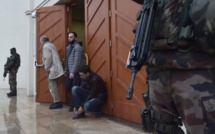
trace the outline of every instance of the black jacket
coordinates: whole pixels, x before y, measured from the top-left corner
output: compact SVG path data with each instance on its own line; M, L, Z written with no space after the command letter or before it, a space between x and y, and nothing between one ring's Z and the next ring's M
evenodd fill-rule
M12 54L9 59L9 60L5 65L8 70L10 70L14 68L16 68L16 69L20 67L20 61L21 63L20 56L18 53L14 53L16 54Z
M84 102L84 103L90 100L90 99L97 98L97 99L105 101L107 98L107 90L105 84L103 80L100 76L93 72L92 71L86 80L81 80L81 85L79 86L85 89L90 91L90 93Z

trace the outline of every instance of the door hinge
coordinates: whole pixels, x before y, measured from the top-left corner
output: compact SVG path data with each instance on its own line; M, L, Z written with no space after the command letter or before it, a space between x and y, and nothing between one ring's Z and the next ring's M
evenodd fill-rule
M112 15L112 11L109 11L109 17L113 16Z
M69 7L67 7L67 12L69 12Z
M112 79L113 75L113 71L110 71L110 76Z
M111 103L111 107L113 110L114 106L114 103L112 101Z
M71 32L70 31L68 27L67 29L67 33Z
M110 49L112 46L112 41L110 39L109 43Z

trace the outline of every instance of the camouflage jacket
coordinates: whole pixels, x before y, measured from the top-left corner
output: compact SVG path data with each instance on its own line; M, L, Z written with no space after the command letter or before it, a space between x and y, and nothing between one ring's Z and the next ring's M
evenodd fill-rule
M21 63L20 56L18 53L14 53L16 54L12 54L9 59L9 60L4 66L9 70L15 68L19 68L20 66L20 61Z
M215 68L215 46L214 42L215 34L214 35L215 27L215 15L209 16L207 15L214 11L211 11L210 5L214 5L215 1L207 0L163 0L163 5L156 17L155 29L155 33L154 37L152 50L148 60L148 64L151 65L168 68L188 69L201 68ZM190 31L190 35L186 37L182 37L181 34L182 28L189 26L192 25L192 34ZM207 51L203 51L204 48Z

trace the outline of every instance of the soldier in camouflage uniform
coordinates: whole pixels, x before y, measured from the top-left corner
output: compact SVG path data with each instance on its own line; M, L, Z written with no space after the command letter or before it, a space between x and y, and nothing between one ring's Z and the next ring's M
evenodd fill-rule
M149 70L149 75L148 82L150 90L149 95L152 108L151 117L154 123L153 130L155 134L181 134L184 132L177 126L181 124L180 118L182 120L186 128L187 134L215 134L215 52L215 33L215 22L214 24L215 16L215 10L209 7L215 7L215 0L163 0L161 12L157 13L156 22L156 32L151 53L148 60ZM183 31L183 28L187 30L191 24L194 31L187 35L181 35Z
M11 55L9 59L9 60L5 66L5 70L8 70L9 72L9 79L10 91L11 92L7 93L8 97L15 96L17 95L17 84L16 77L18 70L20 66L20 55L16 52L16 48L11 48L10 51Z

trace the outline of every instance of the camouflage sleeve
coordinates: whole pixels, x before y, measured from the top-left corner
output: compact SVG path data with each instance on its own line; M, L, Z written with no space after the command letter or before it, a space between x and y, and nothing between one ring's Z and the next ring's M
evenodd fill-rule
M156 23L157 28L156 29L156 37L154 38L163 39L167 39L167 42L171 44L171 43L175 43L177 40L177 39L179 36L181 25L181 17L183 16L183 12L186 6L185 6L188 1L189 0L164 0L163 3L163 5L161 10L162 11L157 14Z
M196 29L198 30L196 34L200 35L201 36L203 34L207 34L211 33L214 34L215 32L215 14L214 16L215 8L215 1L211 0L193 0L193 3L192 1L190 11L189 13L192 21L195 25Z

